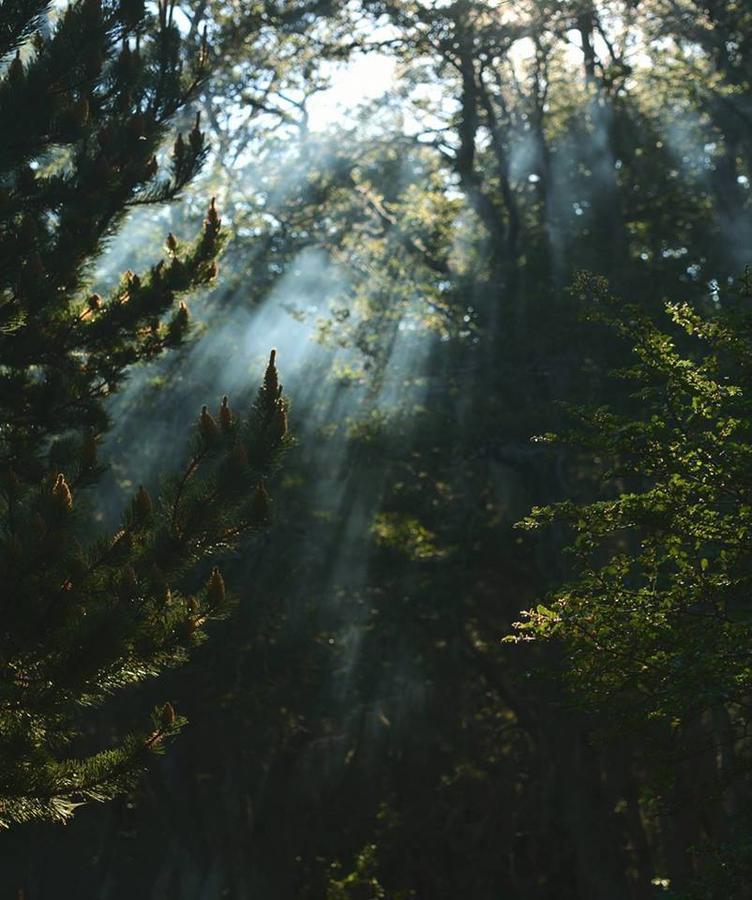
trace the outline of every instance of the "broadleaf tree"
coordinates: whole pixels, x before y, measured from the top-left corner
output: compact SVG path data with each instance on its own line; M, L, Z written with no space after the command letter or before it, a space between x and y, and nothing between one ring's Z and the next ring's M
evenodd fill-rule
M632 396L638 409L573 408L574 423L568 432L544 439L580 447L584 461L611 461L604 478L612 496L585 504L573 498L535 509L519 526L533 530L555 524L569 529L570 577L517 623L516 640L561 640L568 649L568 679L575 696L605 722L626 723L661 740L648 743L654 754L661 745L670 758L681 757L696 738L698 722L711 720L725 771L722 790L729 789L746 770L750 682L750 619L748 599L752 568L749 546L752 511L749 472L752 449L752 413L749 396L752 350L748 274L725 294L719 310L708 312L687 303L667 303L668 327L660 326L637 307L623 304L603 278L581 275L575 288L594 310L594 318L605 321L633 345L636 363L620 373L637 387Z

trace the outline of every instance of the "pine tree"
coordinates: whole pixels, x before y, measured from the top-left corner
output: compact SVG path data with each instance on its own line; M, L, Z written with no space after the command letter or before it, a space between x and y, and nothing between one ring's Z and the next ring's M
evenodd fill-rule
M265 482L287 439L286 406L272 355L257 401L246 417L234 413L225 397L215 416L206 405L197 415L194 438L183 470L153 498L140 486L114 534L96 536L93 507L102 470L96 450L108 428L107 400L123 383L131 366L181 344L189 330L189 314L181 295L214 279L224 232L213 199L199 237L190 245L167 236L165 258L141 275L129 271L107 298L91 290L91 264L131 208L172 200L197 172L207 152L198 117L189 133L167 139L171 118L189 102L207 74L208 45L187 49L174 22L174 2L164 0L151 15L140 0L78 0L54 18L45 0L9 0L0 6L0 120L5 134L0 146L0 609L0 825L34 819L64 820L83 801L108 799L131 785L151 753L160 750L183 722L169 703L156 710L150 725L98 750L79 737L91 712L116 692L179 662L204 635L205 622L226 614L230 600L219 568L196 590L198 562L233 545L245 531L266 527L271 513Z

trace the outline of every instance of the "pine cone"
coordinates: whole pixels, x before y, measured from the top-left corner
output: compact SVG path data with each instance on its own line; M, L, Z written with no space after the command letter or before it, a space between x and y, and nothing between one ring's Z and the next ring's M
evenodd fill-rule
M65 511L72 511L73 503L72 494L63 474L62 473L57 475L55 483L52 490L52 494L59 508Z
M226 598L226 593L224 581L218 567L214 566L207 588L207 602L210 608L216 609L224 605Z
M226 394L222 399L221 405L219 411L219 420L222 430L226 432L229 431L232 425L233 417L228 404L228 398Z

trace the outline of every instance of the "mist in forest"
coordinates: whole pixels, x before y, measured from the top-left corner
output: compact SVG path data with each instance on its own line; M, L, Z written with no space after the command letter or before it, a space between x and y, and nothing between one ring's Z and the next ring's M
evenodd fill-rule
M79 729L80 746L115 740L148 709L168 701L189 723L164 754L111 802L84 804L67 826L26 822L0 840L9 870L0 882L26 900L66 897L220 900L409 900L745 900L750 897L749 587L750 331L748 304L752 240L752 16L731 1L527 2L232 4L174 4L181 36L211 61L211 72L173 122L186 138L164 140L159 172L205 128L204 167L168 202L132 209L85 271L86 287L112 304L139 272L150 286L201 242L215 197L227 243L210 279L174 298L186 302L192 329L179 346L129 365L123 383L107 397L97 453L107 470L74 499L108 541L132 526L142 485L159 513L179 507L179 477L196 446L210 445L203 405L228 441L223 396L237 422L252 417L273 349L283 397L242 453L256 459L274 427L285 452L258 476L271 506L244 536L181 568L171 589L196 607L217 564L232 603L181 665L119 693ZM211 503L227 489L221 462Z

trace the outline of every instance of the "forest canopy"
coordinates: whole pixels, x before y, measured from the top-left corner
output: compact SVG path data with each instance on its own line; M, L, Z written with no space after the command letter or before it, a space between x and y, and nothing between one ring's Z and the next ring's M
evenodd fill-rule
M79 0L68 5L4 0L0 8L0 117L8 137L0 149L0 551L4 619L0 639L0 809L4 888L26 898L90 897L555 900L748 899L752 882L750 790L752 443L752 9L737 0L301 0Z

